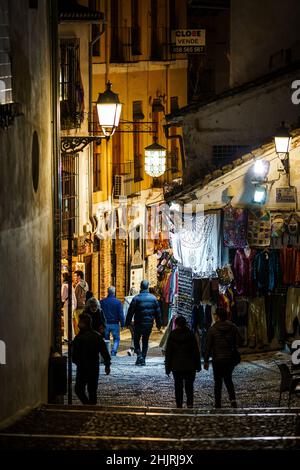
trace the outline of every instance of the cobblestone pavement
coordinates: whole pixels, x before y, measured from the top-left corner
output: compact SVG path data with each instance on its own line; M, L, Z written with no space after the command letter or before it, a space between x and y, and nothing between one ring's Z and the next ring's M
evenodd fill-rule
M280 374L276 362L290 363L290 355L279 351L243 355L241 364L233 371L239 409L230 409L227 394L223 389L223 407L220 411L213 408L213 378L211 369L198 373L195 383L195 398L194 409L183 408L181 411L175 408L173 379L166 376L164 370L164 358L158 345L162 335L155 331L151 337L149 352L145 367L135 366L136 356L128 357L129 337L125 330L122 334L122 339L118 356L112 358L111 375L105 376L102 364L99 383L98 406L81 406L73 394L73 406L63 405L51 405L33 410L22 419L7 428L0 431L0 449L37 450L102 450L112 451L145 450L183 451L222 450L300 450L300 401L298 397L294 398L291 409L286 408L287 397L283 397L282 408L278 408ZM73 379L77 372L74 366Z
M105 377L103 365L100 369L100 374L98 396L98 404L103 405L127 405L171 407L175 405L173 377L166 376L164 369L164 357L158 345L162 335L154 330L151 336L150 345L145 367L135 366L136 356L127 356L127 350L129 346L128 335L126 330L122 332L123 338L120 345L120 350L117 356L112 358L111 374ZM278 406L280 377L279 369L274 361L290 363L290 356L286 353L277 351L262 353L254 353L242 356L242 363L235 368L233 376L239 407L243 408L252 407L269 407ZM194 404L196 408L210 408L214 406L213 393L214 380L211 366L208 371L203 370L197 374L194 387L195 393ZM226 391L223 387L223 407L230 407ZM79 404L77 397L73 393L73 404ZM283 395L282 406L287 403L287 397ZM75 366L73 374L75 380ZM299 399L296 405L300 406Z

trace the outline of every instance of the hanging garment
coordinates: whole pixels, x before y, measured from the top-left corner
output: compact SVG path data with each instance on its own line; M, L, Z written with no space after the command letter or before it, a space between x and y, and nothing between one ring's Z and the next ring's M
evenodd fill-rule
M248 257L244 250L237 250L235 256L233 265L233 269L235 282L235 289L238 295L250 296L250 297L254 295L253 275L252 271L253 267L253 261L256 254L255 250L251 249L248 255Z
M228 259L228 249L224 248L223 241L220 211L216 213L207 214L194 223L186 223L182 229L175 233L170 233L171 242L174 256L185 268L190 268L200 277L208 278L216 275L216 269L224 265Z
M247 336L248 314L248 310L249 302L244 298L246 297L236 297L235 300L235 307L233 317L233 321L237 326L242 338L243 338L243 345L246 346L247 344Z
M247 211L239 208L234 208L230 205L224 208L223 235L224 233L224 246L231 248L244 248L247 244L247 225L248 215Z
M275 250L266 250L257 253L254 259L253 266L253 278L254 284L259 295L263 295L274 290L275 288L280 286L282 282L282 273L280 264L279 253Z
M256 297L249 302L248 317L248 346L251 347L256 347L254 346L262 347L268 344L267 331L266 317L265 306L265 297Z
M293 324L295 319L298 318L299 323L300 325L300 286L299 288L295 287L289 287L287 292L286 311L286 319L285 317L286 330L288 334L293 334L293 329L294 331Z
M211 283L210 279L200 278L202 279L194 278L193 281L193 295L194 303L198 303L201 302L205 303L211 301Z
M262 246L270 246L271 228L271 221L270 212L266 210L260 209L249 209L248 214L248 240L249 246L259 247Z
M286 303L286 299L284 294L271 293L265 297L266 318L267 328L267 332L269 343L270 343L274 337L279 343L283 343L285 339L285 319Z
M280 251L280 260L283 276L283 284L287 285L296 283L295 282L297 262L297 251L298 251L295 247L291 247L285 246Z

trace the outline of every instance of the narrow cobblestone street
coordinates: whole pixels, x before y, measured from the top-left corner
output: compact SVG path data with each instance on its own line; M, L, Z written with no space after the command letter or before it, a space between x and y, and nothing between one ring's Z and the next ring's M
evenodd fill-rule
M100 374L98 394L98 405L105 406L123 405L128 406L146 406L175 407L173 378L166 375L164 368L164 358L159 343L162 335L154 329L150 340L150 346L145 367L135 366L136 356L127 356L127 350L129 346L128 335L125 329L121 336L121 341L118 355L112 358L111 374L105 377L103 365L100 369ZM279 351L255 353L243 355L242 362L235 370L233 375L237 396L239 408L258 407L271 407L278 406L280 377L279 369L274 361L290 363L290 354ZM194 404L195 408L212 408L214 404L213 395L213 375L211 366L208 372L203 369L197 374L195 382L195 399ZM226 390L223 388L223 407L230 407ZM78 399L73 392L73 404L80 404ZM287 396L283 395L282 406L287 403ZM76 369L74 366L73 375L75 380Z

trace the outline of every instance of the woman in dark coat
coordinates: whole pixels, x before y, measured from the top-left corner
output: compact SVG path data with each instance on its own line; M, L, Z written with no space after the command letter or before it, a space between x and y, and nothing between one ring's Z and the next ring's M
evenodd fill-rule
M182 316L178 316L175 320L176 329L171 332L167 341L165 356L165 366L166 374L169 375L171 371L173 374L175 386L175 397L177 408L182 408L183 404L183 388L185 387L188 408L193 408L193 388L196 372L201 371L200 351L195 336L187 326L185 318Z
M242 344L242 339L237 326L233 323L227 320L227 313L225 309L221 308L217 308L216 313L217 320L212 327L208 330L204 360L204 369L208 371L209 365L209 359L212 355L212 362L214 378L214 382L215 408L221 408L222 383L224 382L227 389L232 408L237 407L234 385L232 379L232 374L236 363L235 359L237 347Z

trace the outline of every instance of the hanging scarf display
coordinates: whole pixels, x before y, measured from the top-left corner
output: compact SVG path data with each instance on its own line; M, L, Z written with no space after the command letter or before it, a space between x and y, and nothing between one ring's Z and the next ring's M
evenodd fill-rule
M247 211L239 208L234 208L230 205L224 208L224 220L223 224L224 236L224 246L231 248L244 248L247 244L247 225L248 215Z

